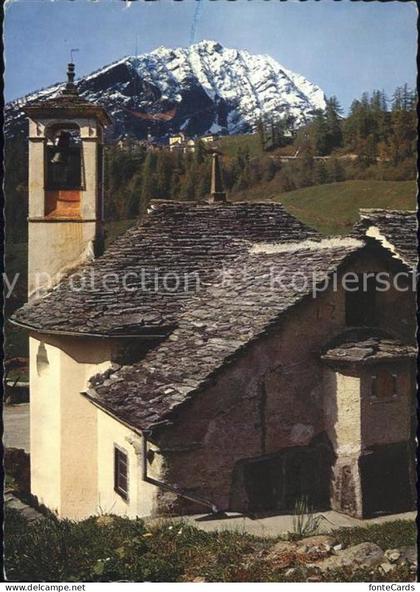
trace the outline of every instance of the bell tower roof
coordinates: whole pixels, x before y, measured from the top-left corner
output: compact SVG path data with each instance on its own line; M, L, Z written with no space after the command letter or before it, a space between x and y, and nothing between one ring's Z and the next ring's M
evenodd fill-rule
M75 75L75 65L69 62L67 73L67 81L64 87L55 97L43 100L37 100L26 105L23 110L30 118L62 118L60 117L69 118L92 117L96 119L104 126L110 125L111 120L106 110L100 105L87 101L78 94L77 86L74 81Z

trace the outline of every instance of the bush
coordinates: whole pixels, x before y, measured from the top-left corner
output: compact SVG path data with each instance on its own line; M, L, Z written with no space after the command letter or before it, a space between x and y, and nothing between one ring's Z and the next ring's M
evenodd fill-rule
M113 517L106 521L104 517L88 519L78 523L50 517L28 524L17 511L6 508L5 519L5 531L6 543L5 547L6 571L8 580L29 581L103 581L128 579L133 572L140 582L143 578L143 573L139 568L138 561L146 551L145 530L143 521Z

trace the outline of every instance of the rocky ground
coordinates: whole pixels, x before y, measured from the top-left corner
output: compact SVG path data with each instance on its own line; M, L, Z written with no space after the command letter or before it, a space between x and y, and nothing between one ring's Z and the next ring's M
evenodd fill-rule
M417 551L416 546L406 546L398 548L383 549L373 542L365 542L345 547L332 535L318 535L305 538L295 542L289 541L281 541L277 543L267 551L261 551L261 559L270 563L276 569L284 569L284 574L287 579L299 574L299 579L306 575L306 581L328 581L328 573L343 569L347 571L368 570L370 574L389 575L404 566L408 568L414 580L417 569Z

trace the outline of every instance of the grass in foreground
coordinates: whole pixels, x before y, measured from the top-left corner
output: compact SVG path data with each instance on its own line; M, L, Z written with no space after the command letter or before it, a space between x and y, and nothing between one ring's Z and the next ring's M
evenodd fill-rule
M307 574L304 567L297 567L293 574L286 575L287 570L279 568L266 560L267 551L278 539L257 537L241 532L224 531L209 533L179 522L167 523L154 527L146 527L143 521L110 516L92 517L81 522L59 521L51 516L37 523L28 523L17 511L6 509L5 531L6 549L5 563L7 579L13 581L133 581L172 582L202 580L209 582L264 582L305 581ZM400 545L414 545L416 538L415 523L399 521L365 528L343 529L336 532L338 541L346 545L369 541L379 544L383 549ZM409 581L413 579L408 566L401 566L389 576L370 570L337 570L321 577L325 581Z

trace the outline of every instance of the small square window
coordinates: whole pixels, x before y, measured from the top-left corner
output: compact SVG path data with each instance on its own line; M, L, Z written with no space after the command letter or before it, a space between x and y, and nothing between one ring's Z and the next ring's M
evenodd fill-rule
M114 489L124 500L128 500L128 457L126 453L115 445L114 450Z
M372 376L371 389L371 396L377 399L384 399L392 397L397 395L397 375L390 372L390 371L384 369L379 371L376 375Z

